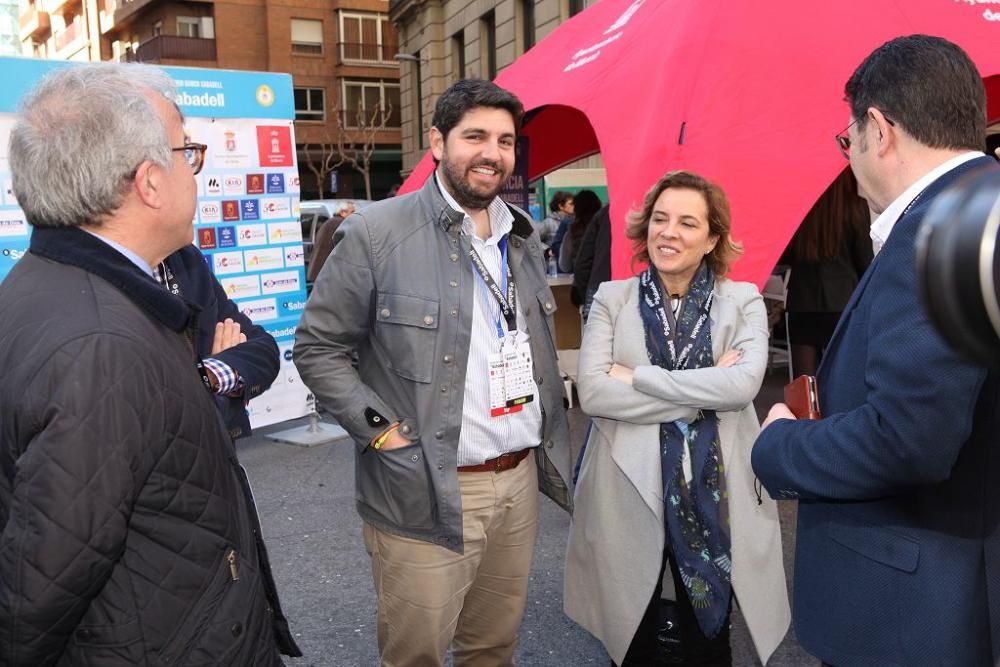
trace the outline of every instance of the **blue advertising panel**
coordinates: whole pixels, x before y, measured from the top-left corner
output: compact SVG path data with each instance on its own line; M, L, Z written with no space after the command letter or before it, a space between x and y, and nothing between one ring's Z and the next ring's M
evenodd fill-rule
M177 103L185 117L185 130L193 141L208 144L205 166L197 176L198 194L193 243L198 247L228 295L248 317L268 330L276 338L283 355L281 370L271 389L250 404L250 417L255 427L307 414L311 399L289 359L294 332L306 299L302 240L299 219L299 184L293 127L294 109L292 78L286 74L165 67L177 86ZM18 58L0 58L4 84L0 96L0 282L27 250L31 230L14 196L7 152L8 139L19 100L42 76L56 68L82 65Z

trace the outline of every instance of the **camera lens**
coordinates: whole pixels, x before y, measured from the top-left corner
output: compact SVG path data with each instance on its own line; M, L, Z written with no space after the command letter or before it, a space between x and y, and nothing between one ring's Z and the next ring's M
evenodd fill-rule
M1000 366L1000 255L996 248L1000 224L1000 170L990 167L969 174L936 199L924 219L916 243L917 274L919 289L929 316L939 332L952 346L977 363Z

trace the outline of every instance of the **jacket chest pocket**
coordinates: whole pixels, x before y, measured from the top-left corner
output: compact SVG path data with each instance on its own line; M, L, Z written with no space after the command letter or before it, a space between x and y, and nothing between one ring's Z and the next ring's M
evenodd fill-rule
M440 304L439 300L380 291L377 296L375 335L380 344L387 363L399 376L418 382L427 383L431 381L435 346L439 325Z

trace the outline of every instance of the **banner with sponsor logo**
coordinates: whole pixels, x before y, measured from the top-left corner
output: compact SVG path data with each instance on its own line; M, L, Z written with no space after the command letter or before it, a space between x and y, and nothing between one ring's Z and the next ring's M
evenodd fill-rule
M202 173L197 175L198 201L194 223L194 241L228 295L250 319L264 327L277 340L282 357L279 375L269 390L252 401L249 407L251 423L255 428L302 416L311 411L313 398L301 381L290 357L294 332L306 299L302 240L299 219L299 185L293 128L294 108L291 76L281 74L166 67L178 90L177 102L185 116L185 128L192 141L209 145ZM5 84L0 97L0 282L27 250L31 231L13 193L7 148L17 102L48 70L74 64L16 58L0 58Z

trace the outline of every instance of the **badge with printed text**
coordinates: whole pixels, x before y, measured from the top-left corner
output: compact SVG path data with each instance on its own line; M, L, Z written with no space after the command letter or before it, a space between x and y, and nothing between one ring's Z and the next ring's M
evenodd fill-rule
M490 413L493 418L515 413L521 411L524 405L534 400L535 385L532 373L532 366L529 346L526 342L508 348L488 357L490 400Z

